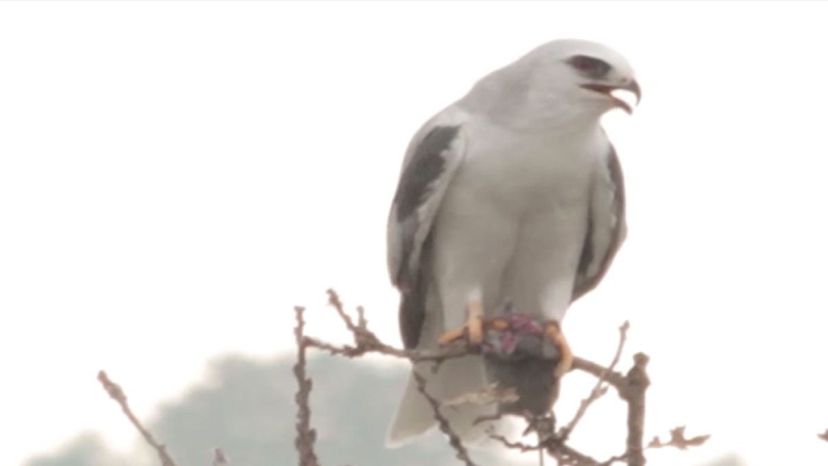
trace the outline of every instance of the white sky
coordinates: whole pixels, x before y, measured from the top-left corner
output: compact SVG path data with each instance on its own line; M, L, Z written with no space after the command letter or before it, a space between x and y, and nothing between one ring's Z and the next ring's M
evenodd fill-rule
M690 433L714 433L711 443L698 451L653 453L650 464L690 465L726 452L737 452L753 465L826 464L828 446L814 435L828 426L825 270L828 148L824 136L828 70L828 5L809 4L624 4L486 4L66 3L0 3L0 363L4 380L0 398L0 464L14 464L85 429L99 430L118 445L128 445L134 432L98 387L94 374L102 367L126 387L136 410L148 417L158 402L173 397L200 377L208 359L228 351L264 356L291 349L292 304L309 304L313 333L337 338L338 328L325 328L324 289L334 285L348 302L366 304L372 325L388 340L396 339L396 295L385 277L384 223L403 151L411 135L426 118L463 94L478 77L553 38L578 37L601 41L623 52L637 69L645 96L636 115L609 114L605 122L620 154L628 182L629 238L604 284L572 309L565 324L571 342L580 355L606 361L614 348L616 327L625 319L633 321L628 352L644 350L652 355L648 431L653 436L685 422ZM576 442L614 434L600 416L621 406L606 402ZM570 410L584 381L573 376L560 410Z

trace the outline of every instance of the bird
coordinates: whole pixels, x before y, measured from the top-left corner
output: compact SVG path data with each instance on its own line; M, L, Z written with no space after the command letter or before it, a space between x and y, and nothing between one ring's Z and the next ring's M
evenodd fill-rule
M624 182L617 154L599 120L607 111L618 108L630 114L641 99L641 90L631 65L621 54L602 44L581 39L560 39L542 44L511 63L480 78L467 94L432 117L415 133L405 154L387 225L387 251L390 279L400 293L399 326L405 348L430 351L463 337L471 344L487 344L490 329L535 328L527 334L540 335L553 344L554 365L530 364L510 371L516 360L470 354L441 363L415 362L411 368L425 378L424 391L449 407L442 412L455 434L466 441L483 438L486 419L498 416L495 406L463 401L463 397L499 383L518 384L519 396L536 398L518 405L536 412L548 409L555 383L572 365L572 352L562 332L562 321L570 305L601 282L626 235ZM432 409L412 376L408 383L386 437L388 446L403 445L431 429L436 421Z

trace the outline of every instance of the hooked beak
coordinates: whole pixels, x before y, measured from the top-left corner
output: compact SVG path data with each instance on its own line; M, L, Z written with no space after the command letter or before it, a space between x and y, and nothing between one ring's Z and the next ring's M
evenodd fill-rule
M617 86L589 83L580 85L582 88L603 94L609 98L615 105L631 115L633 110L631 105L625 101L613 95L612 92L618 90L624 90L633 94L636 98L635 105L637 106L641 99L641 90L637 81L633 79L627 83L619 86Z

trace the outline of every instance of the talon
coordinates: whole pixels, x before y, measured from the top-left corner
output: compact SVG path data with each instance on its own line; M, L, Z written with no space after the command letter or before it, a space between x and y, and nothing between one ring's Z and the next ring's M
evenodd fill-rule
M446 331L439 336L438 341L440 345L445 345L453 342L465 336L471 345L481 345L484 336L483 327L483 312L482 303L478 300L470 300L467 305L467 321L462 327Z
M550 340L555 343L559 350L561 356L559 361L554 370L555 377L559 378L570 370L573 364L573 353L567 341L562 332L558 323L553 321L546 324L545 333Z
M440 335L437 342L441 345L446 345L460 339L464 336L465 332L465 327L466 326L454 329L445 332Z
M474 345L478 345L482 343L484 334L483 331L483 322L482 318L483 314L482 303L478 300L473 300L468 303L468 320L467 325L469 342Z
M510 326L509 322L505 319L501 318L495 318L486 322L485 324L488 328L499 331L503 331L509 328Z

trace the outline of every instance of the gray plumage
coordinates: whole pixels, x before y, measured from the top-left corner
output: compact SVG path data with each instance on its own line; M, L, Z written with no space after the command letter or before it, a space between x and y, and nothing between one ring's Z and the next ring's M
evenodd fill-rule
M467 303L471 298L482 301L486 316L496 315L508 302L518 311L539 319L561 322L570 303L595 287L605 274L625 235L623 178L617 156L600 125L600 116L612 107L631 108L609 92L621 88L639 93L631 68L619 54L592 42L568 40L546 43L510 65L482 78L465 97L436 115L417 132L408 148L388 223L388 262L391 279L401 292L399 326L406 348L435 348L440 333L464 325ZM427 389L440 400L450 400L500 381L503 371L487 370L480 356L470 356L444 363L435 374L426 363L414 368L427 377ZM410 382L389 433L389 443L398 444L427 430L434 422L428 405ZM445 411L456 432L469 439L479 436L485 426L473 424L476 418L491 415L494 407L468 403ZM513 377L530 386L536 366L528 366Z

